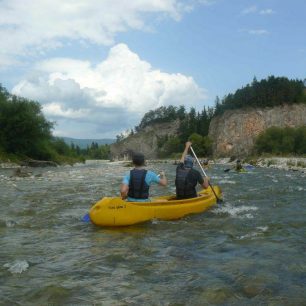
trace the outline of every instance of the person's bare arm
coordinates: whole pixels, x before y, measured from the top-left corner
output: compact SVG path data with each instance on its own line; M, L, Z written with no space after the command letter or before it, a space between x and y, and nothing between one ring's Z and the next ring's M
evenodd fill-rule
M166 186L168 182L166 176L165 177L165 172L163 171L161 171L159 177L160 175L160 180L159 185L164 186Z
M121 197L123 200L127 198L128 193L129 189L129 186L125 184L121 184L120 191Z
M190 147L192 143L189 141L185 143L185 148L182 154L180 161L182 163L184 163L184 160L188 152L189 148Z
M201 186L205 189L207 189L209 186L209 178L208 177L204 177L204 180L202 185Z

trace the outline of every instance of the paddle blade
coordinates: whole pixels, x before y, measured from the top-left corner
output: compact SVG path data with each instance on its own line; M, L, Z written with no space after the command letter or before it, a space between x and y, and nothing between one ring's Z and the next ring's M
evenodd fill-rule
M90 218L89 214L88 213L84 215L81 220L84 222L89 223L91 221Z
M228 169L224 169L224 172L228 172L232 169L229 168Z
M217 203L223 203L223 199L219 198L216 193L212 185L209 183L209 185L216 199Z

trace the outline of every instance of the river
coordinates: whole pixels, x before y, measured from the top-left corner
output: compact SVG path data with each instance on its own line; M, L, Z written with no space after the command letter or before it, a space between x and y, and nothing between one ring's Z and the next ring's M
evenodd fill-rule
M257 168L247 173L224 172L225 165L213 165L207 172L213 184L218 184L222 188L224 201L205 213L189 216L172 222L154 220L144 224L121 228L100 228L81 220L92 204L104 196L117 195L122 175L130 169L119 163L96 162L92 161L82 165L34 169L32 175L24 178L12 177L13 169L0 169L0 305L172 305L306 305L306 173L264 168ZM175 166L170 163L155 163L148 166L155 171L165 170L169 180L169 187L154 186L151 190L151 195L160 195L174 192L174 182Z

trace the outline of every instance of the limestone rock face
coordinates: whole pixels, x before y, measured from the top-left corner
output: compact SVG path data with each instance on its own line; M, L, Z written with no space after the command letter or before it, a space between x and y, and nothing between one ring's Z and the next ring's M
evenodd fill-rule
M167 136L173 136L177 135L179 127L179 120L166 123L155 124L148 126L139 132L134 135L130 136L123 140L118 143L115 143L110 146L111 154L112 159L116 160L120 159L129 159L132 152L142 152L147 159L152 159L157 157L158 145L158 139Z
M306 105L302 104L296 104L294 105L288 105L271 108L257 109L246 109L230 110L212 119L209 129L209 137L214 141L213 149L213 153L215 157L238 156L243 156L251 153L257 136L266 129L273 126L284 128L285 127L297 127L306 125Z

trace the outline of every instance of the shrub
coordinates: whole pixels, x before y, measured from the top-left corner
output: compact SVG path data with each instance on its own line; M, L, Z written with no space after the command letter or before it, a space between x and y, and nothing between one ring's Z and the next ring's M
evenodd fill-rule
M258 136L255 142L255 149L257 153L261 154L266 153L270 153L275 155L288 154L297 154L299 155L306 154L306 126L297 128L293 128L285 127L287 128L272 127L268 129L262 133Z

